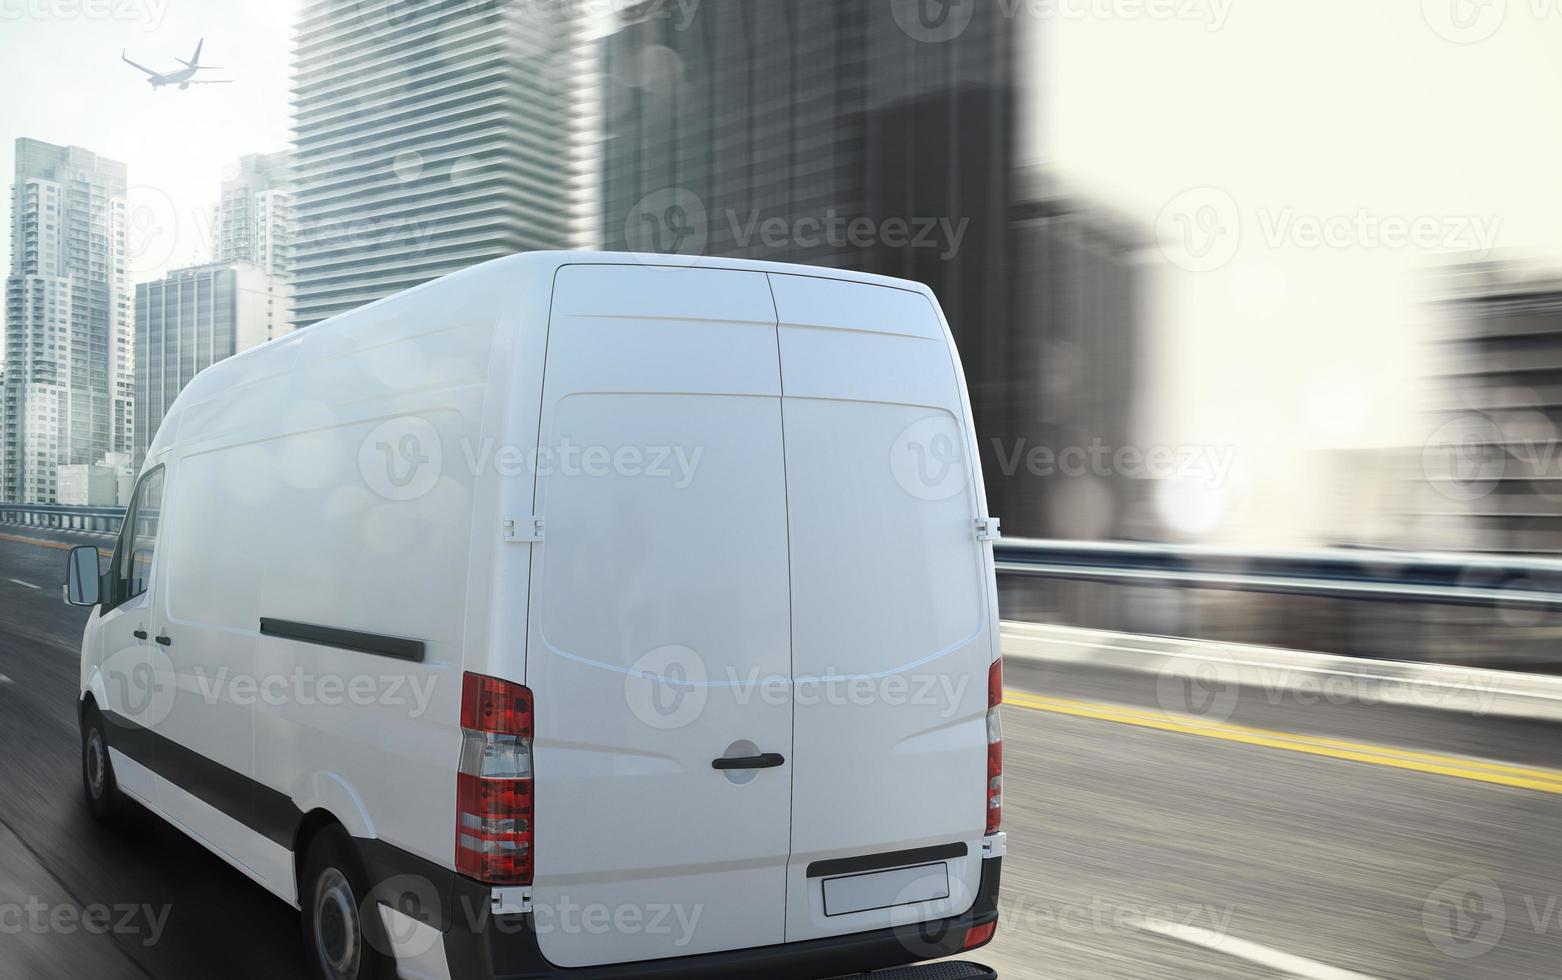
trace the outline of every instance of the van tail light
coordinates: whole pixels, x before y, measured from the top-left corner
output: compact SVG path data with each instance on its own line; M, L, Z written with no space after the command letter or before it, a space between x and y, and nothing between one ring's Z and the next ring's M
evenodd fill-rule
M986 833L990 835L999 831L1002 819L1003 787L1003 754L1001 724L999 709L1003 699L1002 684L1002 658L992 663L989 670L988 686L987 739L988 743L987 756Z
M463 739L457 782L456 869L462 875L493 885L527 885L533 880L533 697L525 686L468 672L463 677L461 720Z

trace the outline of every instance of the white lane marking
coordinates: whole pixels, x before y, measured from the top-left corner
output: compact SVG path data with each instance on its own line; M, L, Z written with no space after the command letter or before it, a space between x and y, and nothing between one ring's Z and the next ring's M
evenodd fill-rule
M12 679L5 675L0 674L0 685L10 684L13 683Z
M1301 980L1377 980L1367 975L1341 969L1214 931L1157 919L1140 919L1135 924L1142 929L1178 941L1234 957Z
M33 590L38 590L42 587L16 578L10 578L9 581L15 584L20 585Z

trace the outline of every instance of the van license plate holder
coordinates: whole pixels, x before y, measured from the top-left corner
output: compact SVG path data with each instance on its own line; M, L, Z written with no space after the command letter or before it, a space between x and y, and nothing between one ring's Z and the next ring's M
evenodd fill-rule
M946 861L909 867L822 879L824 910L827 917L870 911L948 898L950 894Z

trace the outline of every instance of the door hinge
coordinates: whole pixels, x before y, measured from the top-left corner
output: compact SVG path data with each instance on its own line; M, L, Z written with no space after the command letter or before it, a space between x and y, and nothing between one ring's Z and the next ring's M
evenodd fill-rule
M996 517L976 518L975 523L976 540L981 541L995 541L1001 539L1000 519Z
M507 518L502 523L502 531L503 539L507 542L524 543L534 543L543 541L545 523L542 517L525 516L514 518Z
M491 912L497 915L518 914L531 912L533 907L531 889L527 887L509 887L505 888L494 888L491 892Z

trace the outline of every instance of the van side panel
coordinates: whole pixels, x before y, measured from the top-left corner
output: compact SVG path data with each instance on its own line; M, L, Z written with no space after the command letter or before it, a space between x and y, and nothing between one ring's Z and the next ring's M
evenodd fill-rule
M145 723L165 739L146 773L168 818L289 900L295 898L290 850L302 813L325 809L355 837L374 838L448 868L452 865L461 675L471 617L486 625L497 535L498 482L488 447L513 398L536 405L554 259L521 257L445 278L215 364L184 387L147 456L169 467L155 580L143 626L169 637L167 645L144 645L155 664L157 690L177 691L170 709ZM412 661L263 631L261 619L418 641L423 655ZM532 344L532 380L524 393L511 391L512 356ZM510 663L524 665L520 631ZM494 667L489 657L475 656L476 670ZM529 292L531 310L512 301Z
M494 325L492 316L441 297L446 291L429 291L351 314L328 331L308 334L291 382L293 404L281 422L282 435L223 448L234 510L229 528L212 529L219 541L262 551L265 570L256 618L420 641L425 649L421 663L267 633L256 638L255 673L287 693L255 711L256 779L289 796L301 811L355 804L360 813L336 814L348 827L361 822L373 836L448 868L453 860L455 781L475 471L470 461L479 446Z
M961 384L941 320L928 297L907 290L800 276L770 275L780 319L790 537L795 718L792 852L788 892L787 941L795 941L959 914L972 904L979 882L985 812L987 672L993 653L985 564L974 526L981 507L973 477ZM944 869L932 866L904 888L891 871L876 883L854 878L851 887L883 890L855 912L826 907L825 877L808 873L814 862L964 844L964 856L946 857L948 883L934 892L922 886Z
M177 457L164 468L167 486L162 500L163 532L160 536L153 628L172 642L148 646L155 677L173 693L151 720L157 734L191 749L245 780L254 779L254 717L257 707L248 678L254 673L254 632L237 625L255 620L262 566L245 559L248 543L232 535L233 498L231 492L212 492L228 483L221 469L223 453ZM278 843L242 822L248 814L222 814L178 786L188 773L169 758L161 760L174 785L161 794L164 811L175 821L194 830L226 856L267 878L274 876ZM273 883L276 889L291 891L291 881Z
M147 772L164 815L290 901L296 892L283 822L259 816L250 789L256 777L254 715L263 708L255 648L262 584L268 570L265 522L250 515L277 474L263 455L245 450L291 409L290 380L303 341L291 338L200 372L184 390L159 429L143 470L165 465L165 486L149 630L170 643L145 646L158 690L169 692L146 722L164 741L155 751L155 769Z

